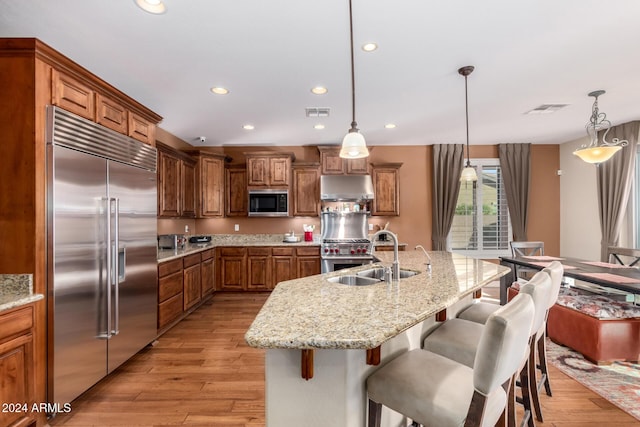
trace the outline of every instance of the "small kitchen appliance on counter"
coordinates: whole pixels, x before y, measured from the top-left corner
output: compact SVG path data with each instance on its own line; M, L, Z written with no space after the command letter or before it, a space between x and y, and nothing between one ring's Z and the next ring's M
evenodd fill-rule
M158 235L158 249L172 249L174 250L179 249L184 249L187 240L184 235L172 234L167 235Z
M194 244L206 244L211 242L213 237L209 236L191 236L189 239L189 243Z

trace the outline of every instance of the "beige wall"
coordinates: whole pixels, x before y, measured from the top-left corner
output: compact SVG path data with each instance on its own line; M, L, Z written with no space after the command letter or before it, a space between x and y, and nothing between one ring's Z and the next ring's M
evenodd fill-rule
M369 223L382 227L389 221L388 229L398 234L400 241L408 244L409 249L420 243L427 248L431 248L431 200L432 146L376 146L371 148L369 162L374 163L388 162L393 163L399 162L404 163L400 170L400 217L371 217ZM556 172L559 167L559 151L557 145L532 145L532 183L528 232L530 240L544 240L546 252L552 255L558 255L560 251L560 205L560 184ZM234 225L238 224L240 228L238 234L302 232L302 224L315 224L317 234L320 229L319 218L243 218L230 218L187 220L158 220L159 234L174 233L183 233L185 224L189 226L192 233L207 234L234 234ZM224 153L232 158L232 163L244 163L245 159L242 153L246 151L260 151L293 152L298 162L319 162L318 148L311 146L292 147L215 147L207 150ZM497 158L497 146L471 146L471 158ZM163 135L164 139L158 139L173 146L177 145L166 142L169 138Z

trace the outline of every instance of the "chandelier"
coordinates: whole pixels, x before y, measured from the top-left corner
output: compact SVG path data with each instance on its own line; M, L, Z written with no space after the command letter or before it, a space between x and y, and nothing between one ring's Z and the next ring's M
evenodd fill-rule
M458 69L458 73L465 77L465 106L466 128L466 138L467 156L467 160L466 165L462 171L460 181L465 182L474 182L478 180L477 174L475 168L471 166L470 160L469 147L469 132L468 109L467 77L474 71L474 66L466 66Z
M608 142L606 138L611 126L611 122L606 118L606 114L599 111L598 106L598 97L604 94L605 90L596 90L587 95L595 98L592 109L592 114L585 128L590 139L589 144L583 145L572 153L588 163L598 164L609 159L624 146L628 144L628 140L622 140L613 137L612 142ZM598 145L598 132L602 132L602 143Z
M352 11L352 2L349 0L350 41L351 57L351 76L352 98L352 118L351 127L345 137L343 138L342 147L339 154L341 158L355 159L369 156L369 152L367 148L364 136L359 133L355 116L355 83L354 60L353 24Z

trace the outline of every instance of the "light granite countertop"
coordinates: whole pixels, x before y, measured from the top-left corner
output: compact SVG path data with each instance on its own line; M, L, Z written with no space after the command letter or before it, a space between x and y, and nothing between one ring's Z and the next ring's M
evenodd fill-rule
M2 311L21 306L44 298L42 294L33 294L33 278L31 274L0 274L0 311Z
M372 349L458 301L478 289L508 273L509 269L501 265L446 252L430 252L432 260L432 272L426 272L424 253L417 251L399 252L400 269L416 270L422 273L390 284L383 283L364 286L351 286L329 282L327 278L371 268L372 265L282 282L275 288L245 335L245 340L250 346L259 348L302 349ZM376 255L382 262L374 265L389 265L393 259L393 252L377 252Z
M302 235L297 235L301 241L293 243L283 242L284 234L218 234L216 235L211 235L212 239L211 243L201 244L187 244L184 249L172 250L158 249L158 261L159 263L183 257L183 256L213 248L223 246L320 246L319 235L314 235L314 240L311 242L305 242Z

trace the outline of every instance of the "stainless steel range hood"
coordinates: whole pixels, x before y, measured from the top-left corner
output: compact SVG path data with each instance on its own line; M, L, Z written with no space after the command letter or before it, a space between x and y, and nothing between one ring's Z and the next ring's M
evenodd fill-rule
M373 200L374 194L372 180L370 175L323 175L320 179L320 199L326 201L350 201Z

